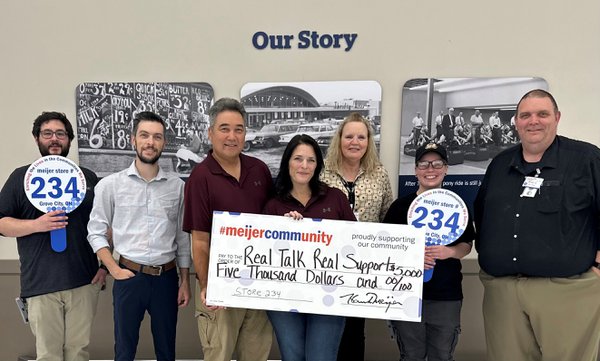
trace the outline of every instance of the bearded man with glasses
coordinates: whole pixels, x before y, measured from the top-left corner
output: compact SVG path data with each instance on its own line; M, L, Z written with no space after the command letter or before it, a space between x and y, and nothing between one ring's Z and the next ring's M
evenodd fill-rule
M97 177L92 171L82 167L87 186L84 202L67 216L60 210L43 213L35 208L29 201L24 191L24 178L29 165L15 169L8 179L0 192L0 234L6 237L16 237L21 268L21 298L26 301L31 329L36 339L37 360L89 360L88 345L99 293L105 282L106 270L99 268L97 258L86 240L89 217L91 211ZM67 156L74 136L72 125L62 112L44 112L34 120L32 134L42 156L53 155ZM66 228L68 246L62 253L51 250L50 231Z

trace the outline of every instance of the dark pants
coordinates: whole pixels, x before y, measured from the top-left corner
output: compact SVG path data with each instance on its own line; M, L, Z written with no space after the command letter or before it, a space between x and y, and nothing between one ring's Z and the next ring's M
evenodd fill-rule
M365 323L365 319L363 318L346 317L346 322L339 349L337 359L338 361L359 360L364 360L365 346L365 336L364 331Z
M492 139L495 145L500 146L502 142L501 141L502 137L502 133L501 128L497 127L493 127L495 128L492 128Z
M454 360L453 355L458 339L460 332L460 313L462 301L439 301L423 300L422 322L392 321L400 353L400 361L407 361L450 361Z
M419 145L419 142L421 134L421 128L417 127L414 127L414 133L413 144L417 146Z
M482 143L481 138L481 126L473 126L472 130L473 140L473 144L474 146L478 145Z
M132 278L124 280L115 280L113 288L115 355L115 361L134 361L139 338L139 328L147 310L151 320L151 328L156 356L158 361L175 361L175 351L176 327L178 311L177 299L178 295L178 276L176 268L157 276L138 273Z
M453 138L454 140L454 128L452 127L446 127L442 126L442 134L443 134L445 138L444 142L445 141L446 146L450 146L452 143Z

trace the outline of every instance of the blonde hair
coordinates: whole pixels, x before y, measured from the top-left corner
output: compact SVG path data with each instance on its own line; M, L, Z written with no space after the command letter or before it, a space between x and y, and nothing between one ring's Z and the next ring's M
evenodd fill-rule
M373 128L368 120L358 113L354 112L347 116L344 120L338 127L332 139L329 147L327 151L327 155L325 160L326 168L334 171L340 173L343 160L343 157L341 149L341 139L343 130L346 124L353 122L360 122L366 126L368 135L368 141L367 150L359 162L365 173L369 173L374 172L377 167L381 165L376 151L376 147L374 139L374 132Z

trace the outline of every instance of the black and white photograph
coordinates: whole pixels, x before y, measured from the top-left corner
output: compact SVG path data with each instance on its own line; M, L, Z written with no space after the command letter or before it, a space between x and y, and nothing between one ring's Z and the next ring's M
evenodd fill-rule
M189 176L193 167L204 159L210 147L207 134L209 122L207 112L213 102L214 94L213 88L207 83L200 82L180 83L142 83L106 82L104 83L82 83L76 88L77 136L80 164L94 171L98 176L103 177L128 167L135 156L130 139L133 118L138 112L152 111L160 115L166 122L166 145L159 163L163 169L179 173L183 177Z
M547 90L549 86L544 79L532 77L498 77L496 78L414 78L405 83L402 90L401 135L399 174L399 194L408 194L416 185L414 174L414 158L416 150L421 145L433 142L444 146L448 154L449 174L445 181L445 187L452 189L468 200L473 197L478 184L492 158L501 151L519 143L514 121L516 106L521 96L530 90L537 88Z
M291 138L297 134L306 134L312 136L317 142L325 155L337 126L350 114L356 112L370 120L375 131L375 140L379 148L381 125L381 87L376 81L332 81L330 82L293 82L271 83L247 83L241 90L241 100L248 114L248 120L244 151L248 154L259 158L267 164L273 176L277 175L283 150Z

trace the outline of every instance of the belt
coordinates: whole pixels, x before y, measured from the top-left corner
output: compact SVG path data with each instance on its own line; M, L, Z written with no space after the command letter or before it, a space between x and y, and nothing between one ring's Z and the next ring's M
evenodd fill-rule
M165 264L157 266L143 265L127 259L120 255L119 262L121 264L130 270L133 271L156 276L160 276L164 272L168 271L176 267L176 262L173 260Z

